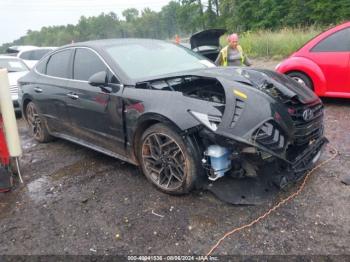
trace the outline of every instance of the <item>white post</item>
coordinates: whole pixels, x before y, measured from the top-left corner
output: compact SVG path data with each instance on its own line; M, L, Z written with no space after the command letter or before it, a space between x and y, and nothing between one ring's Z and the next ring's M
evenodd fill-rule
M8 74L6 69L0 69L0 112L2 116L6 140L9 153L11 157L19 157L22 153L19 135L17 125L13 104L11 97L9 86Z

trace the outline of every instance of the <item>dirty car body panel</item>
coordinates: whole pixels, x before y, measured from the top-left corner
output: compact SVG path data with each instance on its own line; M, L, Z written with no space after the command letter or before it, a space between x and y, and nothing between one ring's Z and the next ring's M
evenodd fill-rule
M282 186L300 177L316 162L322 147L327 141L323 134L323 105L319 98L311 91L303 88L295 81L278 73L262 69L230 67L223 68L215 67L210 61L187 49L174 44L156 40L120 39L116 40L103 40L72 44L61 48L43 58L31 72L20 80L20 103L24 113L29 100L37 104L39 114L45 121L51 135L64 138L137 165L141 163L137 153L141 146L142 134L153 125L161 122L174 130L184 139L191 139L201 162L201 170L211 180L215 181L223 175L258 177L260 166L273 163L280 172L276 172L276 185ZM66 65L68 72L66 77L49 76L47 70L53 55L66 50L73 52ZM228 163L224 170L214 166L214 156L218 151L226 153L224 161ZM91 57L100 61L93 64L77 59L77 55L83 48ZM57 105L62 105L67 115L62 118L49 113L56 110ZM62 132L51 124L53 117L56 122L65 121L61 126L70 126ZM77 65L89 67L90 75L78 76L79 69ZM98 85L91 80L102 74L106 82ZM66 81L67 85L62 89L57 90L56 80ZM285 171L293 175L288 177L283 175ZM104 65L93 70L95 64ZM59 101L63 96L65 102Z

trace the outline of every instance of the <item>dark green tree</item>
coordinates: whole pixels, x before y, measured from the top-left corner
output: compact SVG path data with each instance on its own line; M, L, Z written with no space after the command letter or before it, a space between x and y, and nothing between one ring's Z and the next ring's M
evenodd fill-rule
M122 14L126 20L128 22L132 22L136 20L139 14L139 11L137 9L133 8L129 8L125 10L122 13Z

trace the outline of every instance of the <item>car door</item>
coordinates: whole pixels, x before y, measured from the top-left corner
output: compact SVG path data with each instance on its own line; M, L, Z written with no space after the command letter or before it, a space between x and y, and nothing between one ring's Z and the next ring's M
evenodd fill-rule
M91 49L85 48L76 48L73 65L73 77L75 84L71 94L71 99L68 105L70 116L76 137L82 140L86 143L111 151L115 153L124 155L124 135L122 113L122 100L121 96L122 90L118 84L116 78L106 64L98 54ZM90 85L88 79L93 75L104 70L108 75L110 89Z
M334 33L330 35L323 39L319 42L310 50L309 55L312 60L317 63L323 72L326 79L327 85L327 92L350 92L350 28L345 28Z
M67 88L69 84L68 80L72 78L72 61L73 49L66 49L55 53L46 59L45 59L36 67L35 71L39 74L34 88L35 98L35 102L43 115L46 118L50 131L63 134L70 134L70 128L71 126L67 108Z

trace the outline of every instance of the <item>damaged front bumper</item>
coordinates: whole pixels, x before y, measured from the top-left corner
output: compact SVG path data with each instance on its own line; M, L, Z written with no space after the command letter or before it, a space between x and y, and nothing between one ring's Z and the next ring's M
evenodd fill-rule
M292 164L290 164L287 170L286 175L282 175L279 185L282 188L289 184L289 183L297 181L301 179L306 175L307 171L311 170L315 165L320 158L322 149L327 142L328 144L328 140L326 137L322 137L312 143L301 153L296 157Z
M312 170L320 157L322 149L328 141L324 136L311 144L301 153L299 154L291 164L287 164L286 168L277 172L273 163L266 163L260 171L259 175L256 177L246 177L242 179L236 179L227 175L215 182L207 184L205 188L210 191L220 199L228 203L238 205L257 205L265 203L274 199L278 193L280 188L284 188L288 185L296 182L304 178L308 171Z

